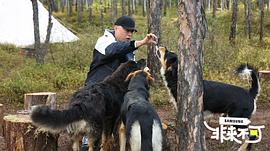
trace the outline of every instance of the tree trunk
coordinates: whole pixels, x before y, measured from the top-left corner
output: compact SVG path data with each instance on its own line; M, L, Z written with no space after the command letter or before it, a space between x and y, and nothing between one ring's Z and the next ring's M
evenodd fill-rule
M72 0L68 0L68 4L67 11L69 17L73 16L72 15Z
M49 14L48 18L48 22L46 38L43 47L41 44L40 40L39 23L39 18L38 13L39 15L38 9L38 5L37 0L32 0L33 12L34 31L35 42L36 60L37 64L44 64L44 60L45 56L47 53L49 43L50 39L51 31L53 25L51 21L51 17L53 5L53 0L48 0L48 5L49 9L48 14Z
M128 0L128 16L131 16L132 15L131 4L131 0Z
M92 18L93 14L92 15L93 9L93 0L89 0L89 16L88 19L90 24L92 22Z
M58 0L56 3L56 0L47 0L50 1L52 9L52 11L58 12L59 8L58 7Z
M224 0L224 9L230 10L229 9L230 0Z
M145 11L146 13L146 0L142 0L142 13L144 18L146 15Z
M57 147L58 135L54 135L46 132L38 131L37 130L31 123L30 116L28 115L24 115L19 114L15 115L9 115L4 117L4 137L6 141L7 147L9 151L57 151Z
M30 0L32 1L33 15L34 31L34 36L35 42L34 46L36 53L36 62L39 64L43 64L44 62L44 58L42 57L42 53L40 39L39 22L39 18L38 13L39 15L38 9L38 5L37 0Z
M270 0L268 0L267 10L269 11L270 9Z
M264 21L264 0L259 0L260 15L260 41L261 43L263 39L264 27L263 29Z
M85 0L81 0L81 5L80 3L81 7L81 12L85 12L84 11Z
M85 5L87 11L89 8L89 0L85 0L85 1L84 5ZM83 6L83 7L84 7L84 6Z
M0 104L0 136L3 136L3 116L4 118L3 114L4 116L3 108L3 104Z
M247 12L248 14L247 7L248 9L247 4L247 0L244 0L244 32L246 36L248 32L248 15Z
M113 24L116 20L117 16L117 0L111 0L111 7L112 5L111 10L111 21Z
M222 12L224 8L224 7L223 3L224 5L224 0L220 0L220 7Z
M217 17L216 16L217 4L217 0L213 0L213 18Z
M105 30L104 29L104 0L99 0L100 6L100 17L101 31ZM117 5L117 4L116 3L116 5Z
M202 151L206 150L205 137L204 139L203 117L202 113L203 109L203 96L202 63L202 57L203 41L205 37L206 31L206 21L204 12L202 4L202 1L194 1L180 0L178 5L179 25L180 32L179 36L178 69L178 80L177 87L178 91L177 98L178 111L177 116L177 128L176 133L178 137L178 141L179 151Z
M162 0L153 0L151 1L147 1L147 6L148 14L147 12L148 28L148 33L154 33L158 38L160 38L160 27L161 13L162 13L161 9L162 5L161 7ZM155 56L156 46L155 45L146 46L148 51L147 54L147 60L148 60L147 65L151 70L152 74L156 80L158 78L157 74L159 71L160 64L158 60ZM157 38L158 42L159 42L159 39L158 40Z
M82 12L82 0L77 0L77 24L80 25L82 20L81 14Z
M163 7L164 11L163 10L163 15L166 16L167 14L167 0L163 0L163 5L162 3Z
M132 0L132 7L133 5L132 10L133 14L136 14L137 10L136 12L136 0Z
M135 0L132 0L132 15L135 14L136 4L135 5Z
M50 40L51 32L53 25L51 15L52 17L52 5L53 5L51 0L49 0L48 9L49 9L48 14L48 21L47 32L45 41L42 49L43 51L43 58L44 58L48 51L49 45ZM54 59L52 51L51 50L51 55L54 63Z
M126 15L127 14L126 9L126 0L122 0L122 15Z
M208 12L210 12L211 8L211 0L208 0Z
M64 11L66 4L66 0L61 0L60 7L62 12L64 12Z
M252 18L251 13L251 0L248 0L248 36L250 40L251 38L252 26L251 28L252 23L252 21L251 23L252 19L251 16Z
M230 43L233 45L235 44L236 32L237 19L238 7L238 0L233 0L233 7L232 18L231 29L229 39Z

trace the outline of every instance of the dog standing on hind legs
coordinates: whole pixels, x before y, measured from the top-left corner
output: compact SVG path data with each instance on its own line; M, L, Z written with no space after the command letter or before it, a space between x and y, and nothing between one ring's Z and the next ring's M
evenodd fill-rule
M121 110L122 130L120 127L120 151L161 151L162 149L163 133L160 119L157 113L148 100L149 95L148 91L149 87L148 85L153 79L150 74L147 70L141 70L130 73L126 80L130 80L128 88L128 92L125 94L124 101L122 105Z
M120 110L124 99L124 95L126 92L129 84L125 80L128 74L141 68L139 64L143 65L145 63L137 63L133 61L129 61L125 63L122 63L113 73L101 82L97 83L90 87L85 87L79 90L73 94L69 104L69 108L61 111L53 110L46 106L41 106L34 108L31 114L31 118L34 125L38 127L49 131L58 133L65 129L67 129L71 136L73 140L73 150L76 151L80 150L79 143L82 139L82 136L87 135L89 140L89 151L97 151L104 150L107 144L108 139L110 139L115 125L116 120L120 114ZM100 144L102 139L102 145Z
M204 113L223 113L231 117L249 118L250 120L252 114L256 113L256 99L259 94L260 86L257 71L248 65L240 65L236 70L237 75L245 75L251 78L251 87L248 91L240 87L224 83L213 81L203 80L203 86L204 90L203 99L203 103ZM159 47L156 52L156 56L157 56L161 64L161 69L160 69L163 80L171 95L171 100L177 110L177 88L178 62L178 58L176 54L167 50L167 48L163 47ZM247 150L251 148L250 142L247 146Z

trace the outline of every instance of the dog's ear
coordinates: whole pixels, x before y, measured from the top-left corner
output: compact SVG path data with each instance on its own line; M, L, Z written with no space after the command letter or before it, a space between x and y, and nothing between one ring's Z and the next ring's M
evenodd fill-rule
M140 72L143 70L137 70L129 74L128 75L125 80L126 81L128 81L135 76Z
M150 69L147 67L145 67L144 70L143 70L146 75L146 77L148 84L151 84L151 86L154 82L155 81L150 72Z
M133 72L129 74L128 75L125 80L126 81L128 81L135 76L135 72Z
M150 69L146 66L143 70L145 72L146 72L150 73Z
M160 49L158 50L164 52L168 49L166 47L161 46L157 49Z

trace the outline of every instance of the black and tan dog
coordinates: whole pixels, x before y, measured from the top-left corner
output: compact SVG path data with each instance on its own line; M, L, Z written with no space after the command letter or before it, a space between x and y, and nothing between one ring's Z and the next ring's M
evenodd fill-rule
M104 81L93 85L94 86L83 88L74 93L70 101L69 108L61 111L57 110L53 110L48 107L44 106L34 108L31 114L31 118L33 122L33 124L39 127L52 132L59 132L67 128L68 132L72 135L73 143L73 150L78 151L80 147L79 148L80 141L85 134L88 136L89 144L89 151L93 151L106 150L106 145L108 140L111 136L117 120L115 120L119 118L121 106L124 100L124 94L126 93L128 86L128 82L125 80L129 73L141 69L140 65L144 65L146 63L137 63L133 61L129 61L120 65L117 69L112 75L107 77ZM101 147L101 137L102 139L102 150Z
M241 65L236 69L236 73L239 75L251 77L251 87L248 91L240 87L215 81L211 81L203 80L203 86L204 90L203 99L203 106L205 113L209 114L210 113L223 113L230 117L251 118L251 115L256 112L256 99L259 93L260 86L257 71L248 65ZM177 110L176 100L177 94L177 85L178 63L178 59L176 54L167 50L165 47L159 47L157 50L156 55L159 59L161 63L161 73L166 86L169 90L173 97L171 100Z
M162 142L163 138L162 127L160 119L157 113L150 103L148 99L149 95L148 91L149 89L149 83L154 80L146 69L144 71L140 70L130 74L127 78L127 80L130 80L128 88L128 92L125 94L124 101L121 108L122 129L120 132L120 151L162 151Z

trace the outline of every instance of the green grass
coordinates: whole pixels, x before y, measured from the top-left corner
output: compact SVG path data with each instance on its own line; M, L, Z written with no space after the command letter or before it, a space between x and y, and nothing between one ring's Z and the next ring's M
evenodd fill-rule
M59 102L65 101L75 91L80 87L83 86L92 56L92 52L97 38L103 34L100 26L98 8L94 7L93 23L88 23L87 12L85 12L82 20L82 24L78 26L75 13L72 17L67 17L66 13L59 12L54 14L67 26L73 29L81 40L72 43L58 44L54 44L50 45L48 54L46 56L44 66L37 66L34 58L25 57L19 54L20 49L10 45L0 45L0 100L7 100L15 104L23 104L23 93L42 91L55 91L58 95ZM257 10L253 10L252 39L249 40L244 34L244 29L243 10L240 8L237 29L236 46L230 45L228 40L231 21L231 12L227 11L217 13L217 18L213 19L211 14L207 14L209 31L204 43L204 52L203 73L204 79L215 80L238 85L248 88L249 84L245 81L241 80L233 74L234 68L241 63L249 63L261 70L269 69L270 61L270 37L270 20L269 15L265 14L265 37L261 44L258 39L259 15ZM172 9L169 16L162 17L161 24L161 37L160 44L175 52L178 52L178 36L179 34L177 21L176 10ZM157 105L163 105L168 103L168 96L167 91L160 81L156 81L155 87L151 88L151 100ZM138 32L134 34L134 39L142 39L147 32L147 18L139 14L134 16L137 26ZM270 100L269 95L270 90L269 81L263 81L261 94L259 98L259 106L270 106ZM144 46L137 51L137 58L146 58L146 47ZM108 12L105 13L105 27L108 28L112 25L109 20Z

